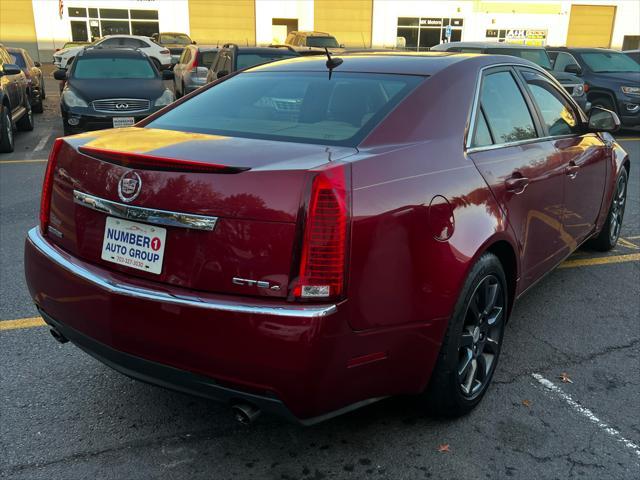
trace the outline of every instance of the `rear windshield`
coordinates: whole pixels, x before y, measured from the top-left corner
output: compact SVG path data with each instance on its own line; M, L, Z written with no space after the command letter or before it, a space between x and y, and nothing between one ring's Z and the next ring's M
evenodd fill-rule
M315 37L308 37L306 42L307 46L325 48L323 47L333 48L338 48L339 44L335 38L330 36L322 37L319 36Z
M582 58L589 67L592 70L597 73L621 73L625 72L632 73L636 73L640 72L640 65L623 53L612 52L608 52L595 52L581 53Z
M284 58L289 58L297 55L295 55L284 49L283 53L239 53L237 59L237 70L252 66Z
M192 99L174 108L148 124L148 128L155 128L252 138L332 145L355 146L412 90L425 78L420 76L353 73L335 73L329 80L327 72L248 72L234 77L206 90Z
M21 68L26 68L26 65L25 60L22 54L20 53L16 52L14 53L10 53L10 54L14 60L15 61L13 62Z
M185 34L160 34L160 41L164 44L188 45L192 43L190 38Z
M75 61L75 68L72 76L77 79L149 79L156 78L156 74L149 61L145 58L80 58Z
M551 64L548 56L546 50L542 49L533 49L529 48L525 49L513 48L489 48L486 52L490 54L507 55L514 56L528 60L542 67L547 70L551 70Z
M203 52L199 52L198 57L198 62L199 64L208 68L213 64L218 53L217 51L205 51Z

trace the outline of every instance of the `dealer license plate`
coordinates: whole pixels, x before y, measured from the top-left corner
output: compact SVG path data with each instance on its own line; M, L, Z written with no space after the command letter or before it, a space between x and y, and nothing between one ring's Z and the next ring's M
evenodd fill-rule
M119 128L128 127L134 125L135 121L135 117L113 117L113 127L115 128Z
M111 217L107 217L103 241L101 258L106 261L160 275L162 268L166 234L166 229L158 227Z

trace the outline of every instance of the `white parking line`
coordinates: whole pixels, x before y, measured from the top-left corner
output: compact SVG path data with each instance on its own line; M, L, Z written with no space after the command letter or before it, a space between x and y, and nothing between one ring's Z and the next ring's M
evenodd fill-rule
M598 418L592 411L581 405L559 387L552 382L541 375L533 372L532 376L543 386L566 402L572 409L589 420L625 446L630 449L640 458L640 446L639 446L622 436L620 432Z
M43 149L48 141L52 134L51 129L48 129L48 133L41 138L41 139L34 149L33 152L37 152Z

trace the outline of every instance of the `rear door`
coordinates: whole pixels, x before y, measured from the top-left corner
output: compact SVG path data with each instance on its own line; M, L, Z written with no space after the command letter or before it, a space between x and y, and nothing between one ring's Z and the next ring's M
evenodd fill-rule
M467 152L490 187L498 203L505 214L518 240L521 258L521 285L524 290L560 261L567 250L569 243L563 232L562 225L564 174L564 161L555 148L553 141L545 139L542 126L538 122L534 107L524 92L525 87L511 67L499 67L486 70L483 75L470 144Z
M581 122L579 113L563 92L541 73L529 68L518 68L519 72L525 82L541 118L545 134L553 143L565 166L565 194L563 218L563 228L577 246L593 231L603 198L606 173L606 160L610 152L598 135L594 133L582 134Z

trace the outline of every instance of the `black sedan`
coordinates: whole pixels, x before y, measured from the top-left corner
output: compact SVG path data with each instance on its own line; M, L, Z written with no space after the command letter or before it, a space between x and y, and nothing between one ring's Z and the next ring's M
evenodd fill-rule
M130 126L174 101L174 93L164 85L163 80L172 80L173 72L165 69L161 74L145 54L137 50L88 48L78 54L69 70L56 70L53 77L58 80L67 80L60 101L63 122L64 134L68 135L93 130Z
M43 101L46 97L45 88L45 84L40 63L34 61L26 50L21 48L7 48L8 53L13 57L14 63L18 65L25 74L30 90L32 111L36 113L43 113Z

